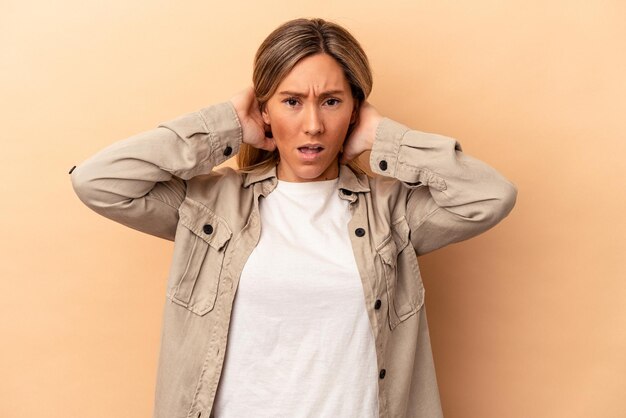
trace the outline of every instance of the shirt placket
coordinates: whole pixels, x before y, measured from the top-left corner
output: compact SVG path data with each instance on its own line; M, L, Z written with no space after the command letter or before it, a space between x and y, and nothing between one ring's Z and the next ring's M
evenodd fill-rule
M375 254L371 239L371 232L367 217L366 198L358 193L354 193L348 190L342 189L340 197L350 201L350 208L351 218L348 224L350 239L359 273L364 291L366 308L374 336L378 370L378 375L372 377L378 380L379 397L379 418L387 418L387 401L385 380L386 372L386 367L384 355L385 350L384 327L387 309L384 291L376 277L376 270L374 264Z

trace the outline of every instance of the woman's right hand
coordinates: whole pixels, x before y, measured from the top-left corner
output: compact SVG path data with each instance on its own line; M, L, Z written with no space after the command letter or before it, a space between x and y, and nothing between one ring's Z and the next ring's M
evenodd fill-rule
M235 109L241 125L243 133L242 142L250 145L255 148L272 151L276 148L276 144L272 138L268 138L265 134L267 125L263 121L257 100L254 94L254 90L253 86L249 86L232 97L230 100Z

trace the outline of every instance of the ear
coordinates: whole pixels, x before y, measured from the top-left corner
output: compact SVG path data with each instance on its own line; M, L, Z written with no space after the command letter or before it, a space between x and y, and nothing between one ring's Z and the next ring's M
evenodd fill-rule
M360 110L360 107L358 102L356 103L355 103L353 111L351 117L350 124L352 124L356 122L358 114Z
M268 112L267 111L267 106L265 106L265 107L261 112L262 117L265 124L270 125L271 125L271 119Z

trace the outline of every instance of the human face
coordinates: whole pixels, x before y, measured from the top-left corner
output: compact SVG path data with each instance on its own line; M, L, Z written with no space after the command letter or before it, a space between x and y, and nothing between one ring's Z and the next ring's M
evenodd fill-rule
M356 117L355 101L352 96L350 87L342 68L332 56L321 53L301 59L281 82L276 91L266 104L262 114L265 123L270 126L280 157L277 169L277 175L280 180L292 182L303 182L335 179L338 175L338 155L341 149L350 124Z

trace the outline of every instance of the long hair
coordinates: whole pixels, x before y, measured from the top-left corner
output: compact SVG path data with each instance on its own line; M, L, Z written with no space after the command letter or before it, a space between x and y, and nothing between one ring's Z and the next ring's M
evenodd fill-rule
M262 43L258 49L254 59L253 78L254 92L262 112L265 108L267 103L273 95L281 82L301 59L321 52L333 57L342 67L356 104L357 116L354 122L349 126L346 137L350 135L358 121L358 111L362 103L369 95L372 89L373 80L367 56L358 42L346 29L335 23L319 18L308 19L298 18L284 23L273 31ZM239 169L245 172L264 171L278 163L279 159L278 150L268 151L255 148L247 144L241 144L237 159ZM347 164L355 171L364 172L355 159Z

